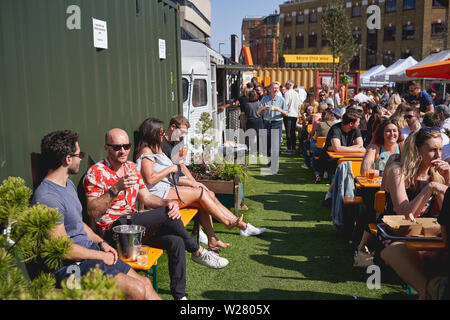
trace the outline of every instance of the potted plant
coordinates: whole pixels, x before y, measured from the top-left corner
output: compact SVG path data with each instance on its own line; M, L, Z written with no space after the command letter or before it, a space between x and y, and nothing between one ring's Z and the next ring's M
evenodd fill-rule
M232 205L235 209L235 215L239 210L246 210L247 208L244 203L244 185L248 178L247 166L231 162L225 161L222 156L217 156L217 139L214 138L213 121L209 113L204 112L201 116L196 128L196 137L192 138L190 142L196 151L191 151L191 163L187 166L196 180L203 184L217 195L218 199L225 203L230 202L230 194L232 201Z

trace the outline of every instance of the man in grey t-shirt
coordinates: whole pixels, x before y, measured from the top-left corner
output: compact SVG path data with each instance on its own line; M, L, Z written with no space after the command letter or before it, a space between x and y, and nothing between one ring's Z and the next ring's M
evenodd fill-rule
M59 224L50 232L55 236L69 236L73 243L70 251L65 258L69 262L54 272L58 282L60 282L71 274L69 267L70 262L75 268L79 268L81 277L97 265L104 273L115 277L118 289L122 290L128 299L150 300L161 299L155 291L149 279L138 274L118 257L117 251L91 230L82 220L82 208L74 185L69 176L78 173L81 161L84 156L80 149L78 142L78 134L69 130L52 132L43 138L41 144L41 150L42 160L50 169L45 178L36 190L33 199L33 203L39 203L58 210L63 216Z

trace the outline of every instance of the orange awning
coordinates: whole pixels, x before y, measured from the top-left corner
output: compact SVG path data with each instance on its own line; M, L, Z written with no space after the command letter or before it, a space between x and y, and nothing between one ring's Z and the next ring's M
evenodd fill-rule
M406 76L413 78L427 78L446 79L450 79L450 59L446 60L416 67L411 68L406 70Z

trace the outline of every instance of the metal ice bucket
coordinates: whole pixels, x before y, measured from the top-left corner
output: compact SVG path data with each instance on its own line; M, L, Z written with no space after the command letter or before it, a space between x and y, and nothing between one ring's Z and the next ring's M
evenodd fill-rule
M116 242L117 246L117 250L121 259L125 261L136 261L140 251L142 238L145 231L145 227L138 225L119 225L112 228L113 232L114 232L113 237Z

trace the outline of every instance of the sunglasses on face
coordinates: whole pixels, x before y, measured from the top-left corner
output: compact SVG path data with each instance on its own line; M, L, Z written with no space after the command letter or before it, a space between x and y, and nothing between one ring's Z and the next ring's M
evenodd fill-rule
M129 150L131 146L131 143L127 144L105 144L110 147L115 151L119 151L123 148L125 150Z
M79 160L82 160L86 154L85 152L81 152L77 154L72 154L69 156L73 157L77 157L81 159Z
M406 115L405 114L404 119L411 119L415 117L414 115Z

